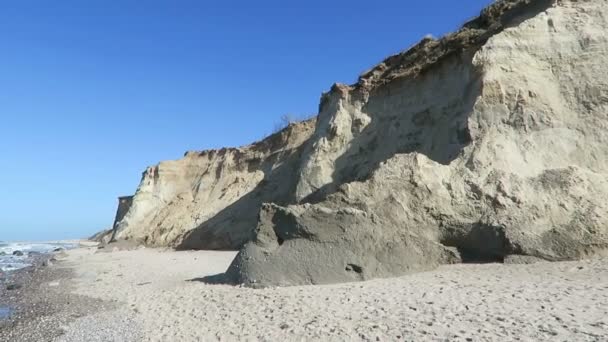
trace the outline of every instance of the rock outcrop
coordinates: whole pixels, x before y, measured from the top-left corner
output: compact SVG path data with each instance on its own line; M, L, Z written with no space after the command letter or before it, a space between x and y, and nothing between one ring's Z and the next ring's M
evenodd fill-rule
M113 224L111 229L103 230L98 232L92 236L87 239L93 241L103 244L107 244L111 242L115 242L118 231L118 225L123 219L127 213L129 211L133 201L133 196L119 196L118 199L118 204Z
M109 242L113 242L115 240L118 229L118 225L123 219L129 210L132 204L133 200L133 196L122 196L118 198L118 204L112 229L112 233L110 237Z
M156 245L168 245L184 248L242 249L226 273L226 280L258 286L330 283L399 275L460 261L563 260L582 258L608 252L608 80L603 76L608 70L608 2L601 0L500 0L483 10L479 17L465 24L461 30L438 40L425 39L407 51L390 57L361 76L355 85L335 85L321 98L318 119L295 125L258 143L243 148L189 153L181 160L162 163L146 171L127 215L118 225L118 236Z
M110 240L113 233L113 229L109 228L111 229L105 229L97 232L91 236L86 239L88 240L101 243L108 243Z

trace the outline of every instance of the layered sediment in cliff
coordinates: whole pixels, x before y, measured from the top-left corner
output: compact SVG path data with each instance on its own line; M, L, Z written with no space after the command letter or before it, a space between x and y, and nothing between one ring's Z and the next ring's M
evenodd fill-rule
M182 160L164 163L146 172L127 215L119 225L119 236L152 244L196 248L242 248L226 275L228 280L254 285L285 285L323 283L369 279L428 269L443 263L467 261L499 261L516 254L551 260L576 259L607 252L608 240L608 82L603 76L608 70L608 3L603 1L500 0L492 5L458 31L438 40L425 39L406 52L392 56L362 75L356 85L336 85L322 97L318 119L292 127L269 139L277 144L262 143L243 148L188 154Z
M252 223L256 222L259 209L264 202L291 203L296 180L293 176L298 170L302 144L307 141L313 131L315 123L313 119L293 124L261 141L248 146L186 153L183 159L163 162L145 171L129 210L116 227L118 238L131 240L153 246L169 246L185 249L237 249L253 237Z

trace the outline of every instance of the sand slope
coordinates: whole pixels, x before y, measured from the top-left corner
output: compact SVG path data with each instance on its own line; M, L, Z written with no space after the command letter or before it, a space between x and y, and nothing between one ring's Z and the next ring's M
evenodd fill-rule
M224 271L234 256L233 252L196 251L180 252L146 249L108 253L95 253L96 249L79 249L69 253L68 264L76 269L76 293L125 303L121 309L82 318L69 327L62 341L105 340L126 341L135 338L145 341L204 341L215 340L288 341L313 340L336 341L356 340L387 341L399 340L432 341L516 341L599 341L608 339L608 259L585 261L520 265L495 264L442 266L438 270L401 277L335 285L270 288L258 290L222 285L212 285L190 280Z

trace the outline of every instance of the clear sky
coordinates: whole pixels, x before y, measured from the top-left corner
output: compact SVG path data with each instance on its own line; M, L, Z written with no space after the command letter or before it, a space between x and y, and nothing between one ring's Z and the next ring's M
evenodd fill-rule
M180 158L185 151L247 144L268 134L283 113L292 113L300 115L316 113L319 98L334 82L353 83L359 74L388 56L405 49L428 33L438 36L455 29L479 12L491 0L351 1L198 1L82 0L44 1L0 1L0 180L0 240L40 240L84 237L112 224L117 196L134 193L144 168L161 160Z

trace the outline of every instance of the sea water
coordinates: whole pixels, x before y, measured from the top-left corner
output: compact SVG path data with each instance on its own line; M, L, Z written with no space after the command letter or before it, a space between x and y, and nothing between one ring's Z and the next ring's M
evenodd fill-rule
M77 248L79 244L62 242L6 242L0 241L0 284L8 278L10 279L11 273L16 270L30 266L34 256L42 254L49 254L59 248L66 249ZM10 319L12 312L11 308L4 303L0 297L0 320ZM16 251L20 251L23 255L12 255Z
M11 315L11 310L9 307L5 306L0 306L0 320L2 319L6 319L10 317Z
M73 243L59 242L6 242L0 241L0 270L4 272L8 272L27 267L31 265L30 261L32 256L35 254L47 254L52 252L58 248L67 249L77 248L77 244ZM17 251L20 251L24 254L20 256L12 254Z

